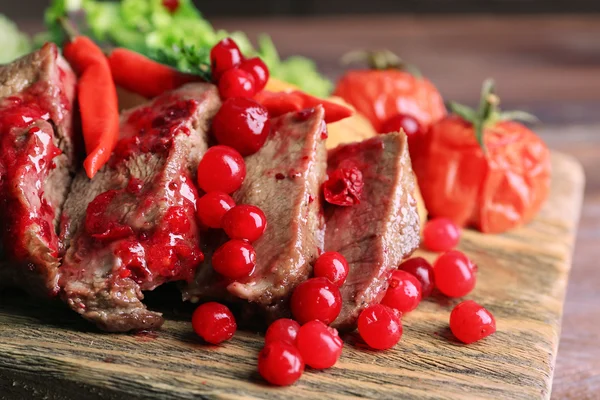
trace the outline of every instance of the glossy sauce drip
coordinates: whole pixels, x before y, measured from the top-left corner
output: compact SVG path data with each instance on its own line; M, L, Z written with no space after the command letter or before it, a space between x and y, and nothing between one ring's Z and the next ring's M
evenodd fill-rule
M16 261L26 261L31 253L27 240L29 236L27 232L32 231L42 238L55 257L58 253L58 241L54 226L55 210L44 196L43 186L51 170L55 168L54 158L62 153L54 144L54 129L50 121L53 117L49 111L52 106L42 103L48 94L63 100L59 93L50 93L51 89L47 83L39 82L17 95L0 100L0 219L2 223L0 234L5 253ZM68 102L61 101L62 110L58 109L58 118L62 118Z
M203 261L204 256L199 247L199 238L195 220L197 192L187 171L182 170L174 180L160 181L162 174L158 173L150 183L134 178L129 181L127 187L117 190L111 190L101 194L89 204L86 216L85 229L92 241L92 245L101 248L109 246L122 263L116 277L133 279L144 289L152 288L156 282L167 280L192 280L197 266ZM190 134L186 124L197 109L198 103L193 100L177 100L170 102L166 101L136 110L121 127L123 136L111 161L113 166L132 156L150 152L154 154L167 154L172 145L173 140L178 134Z

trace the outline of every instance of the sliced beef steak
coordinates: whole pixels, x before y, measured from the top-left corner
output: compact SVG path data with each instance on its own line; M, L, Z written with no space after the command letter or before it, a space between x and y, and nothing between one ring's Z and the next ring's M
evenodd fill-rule
M319 198L320 187L323 181L326 167L326 152L325 147L326 129L323 109L319 107L312 110L288 114L274 120L270 136L263 148L253 155L246 158L247 175L241 188L234 195L237 204L250 204L260 207L267 216L267 227L264 235L253 244L257 255L257 266L251 277L243 281L230 282L216 275L209 262L209 258L198 271L195 281L184 289L184 298L190 299L197 298L243 299L254 303L272 318L284 312L283 305L296 285L307 278L311 272L311 265L323 247L324 227Z
M65 238L71 243L62 267L60 283L64 297L71 307L104 330L113 331L124 331L155 328L162 324L162 315L147 310L142 302L142 290L150 290L167 281L191 280L203 257L195 215L197 195L194 185L195 173L200 158L206 149L206 134L210 121L220 105L218 92L212 84L189 84L177 90L160 96L150 103L126 112L121 116L120 139L109 163L90 182L83 172L77 176L65 207Z
M60 55L55 45L47 44L39 50L8 65L0 67L0 285L17 285L37 295L54 295L58 293L59 242L57 232L58 219L70 184L74 162L73 139L73 107L76 78L70 67Z
M340 252L348 261L350 269L346 283L342 286L343 308L333 326L342 329L352 329L361 310L369 305L380 301L385 293L390 272L398 266L402 259L411 254L419 245L419 218L414 197L415 181L411 166L405 135L396 133L386 134L358 143L340 146L330 151L328 157L328 172L340 168L357 168L362 172L364 183L360 204L348 207L327 205L325 213L326 220L325 250Z

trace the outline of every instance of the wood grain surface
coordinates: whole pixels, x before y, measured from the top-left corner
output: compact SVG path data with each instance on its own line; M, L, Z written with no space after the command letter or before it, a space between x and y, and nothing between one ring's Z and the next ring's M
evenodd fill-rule
M448 330L449 311L460 300L450 300L436 293L403 320L405 332L401 343L392 350L383 352L369 351L355 333L348 336L342 357L335 367L326 371L307 371L297 384L286 389L267 387L256 373L256 356L262 345L260 335L249 332L239 332L232 341L222 346L206 346L195 337L189 324L190 310L172 306L176 291L164 290L150 301L150 305L165 312L167 320L161 331L154 334L118 335L97 332L58 303L48 305L12 291L0 293L0 398L30 398L62 399L73 398L176 398L288 398L349 397L430 399L435 398L500 398L523 399L549 398L559 336L563 303L583 193L584 178L580 165L570 157L554 153L553 158L553 179L550 199L536 220L527 226L503 235L485 235L472 231L465 231L460 246L479 266L477 288L468 297L486 306L497 318L497 333L481 342L468 346L459 344ZM435 254L423 253L431 261Z

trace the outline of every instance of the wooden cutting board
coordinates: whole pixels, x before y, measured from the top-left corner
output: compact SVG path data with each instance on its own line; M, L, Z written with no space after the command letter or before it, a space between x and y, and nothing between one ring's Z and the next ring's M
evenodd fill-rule
M485 235L471 231L465 232L460 246L479 265L478 286L468 297L484 305L496 316L498 333L476 344L464 346L454 340L448 328L449 312L458 301L436 296L424 301L418 309L404 318L404 336L394 350L379 352L367 350L355 333L347 336L343 356L335 367L326 371L307 371L298 383L289 388L275 388L265 385L256 371L256 356L262 345L261 336L240 331L231 342L219 347L203 345L193 334L189 323L191 308L172 304L157 306L157 296L151 299L151 306L165 312L167 320L161 331L155 334L120 335L97 332L59 303L47 304L12 291L0 294L0 398L92 399L133 398L268 398L272 399L365 397L378 399L487 398L533 399L550 397L551 383L559 339L562 310L584 186L583 172L579 164L566 155L554 154L551 197L538 218L526 227L499 236ZM165 290L162 295L177 296L174 291ZM435 254L423 253L429 259L433 261Z

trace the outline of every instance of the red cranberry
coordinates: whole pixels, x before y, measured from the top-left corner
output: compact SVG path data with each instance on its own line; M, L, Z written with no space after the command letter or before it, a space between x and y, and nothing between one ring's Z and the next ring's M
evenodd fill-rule
M215 271L224 276L231 279L238 279L252 275L256 263L256 254L252 245L247 242L239 240L230 240L218 248L213 255L212 260L212 264Z
M433 266L436 286L443 294L449 297L462 297L470 293L476 285L476 268L466 255L460 251L452 250L440 256L435 262Z
M493 315L485 308L473 301L469 300L458 304L453 310L450 316L450 328L455 337L463 343L468 344L478 341L492 334L496 331L496 324Z
M350 168L339 168L328 173L328 178L323 185L324 198L328 203L341 206L351 206L359 204L364 184L362 172L355 166Z
M423 298L428 297L434 289L434 273L433 268L427 260L421 257L414 257L403 262L398 269L408 272L417 278L421 285L421 293Z
M275 321L270 325L266 332L265 337L265 344L268 344L272 342L281 341L286 342L291 344L295 344L298 332L300 329L300 324L292 319L283 318Z
M237 325L234 317L230 310L224 305L214 302L209 302L198 307L193 314L192 319L192 326L195 332L203 339L207 342L213 344L218 344L231 338L237 329Z
M325 277L334 284L340 287L344 284L348 275L349 267L347 262L343 255L337 252L329 251L331 252L326 252L319 256L314 266L314 273L315 277Z
M178 9L180 5L179 0L162 0L162 3L165 8L172 14L176 12Z
M306 323L312 320L319 320L328 325L335 320L341 311L342 301L341 295L338 287L325 278L312 278L303 282L295 289L291 299L291 309L295 319L302 324Z
M200 198L197 203L197 214L201 223L207 227L212 228L221 228L221 224L223 217L229 210L235 206L234 200L226 193L216 191L214 192L209 192Z
M286 342L277 341L268 344L260 351L258 358L258 370L261 376L268 382L277 386L286 386L295 383L301 376L304 370L304 362L297 348Z
M383 350L391 348L397 344L402 336L403 328L398 314L388 307L381 304L375 304L364 309L361 313L358 320L358 329L359 333L368 346L374 349Z
M269 78L269 70L265 63L258 57L254 57L246 60L240 65L240 69L244 70L248 72L252 75L254 79L256 92L263 90L266 85Z
M327 326L321 321L316 320L308 322L301 327L298 333L296 345L306 364L315 369L324 369L331 368L337 362L341 355L343 347L343 342L340 338L337 330Z
M229 210L224 216L222 222L222 226L226 234L232 239L246 240L252 243L261 237L266 229L267 223L266 217L260 208L252 205L237 205Z
M267 109L252 99L244 98L232 98L226 100L214 118L212 127L214 135L219 143L234 148L245 156L253 154L259 150L264 144L270 132L270 123Z
M253 97L256 92L254 79L253 75L246 71L237 68L233 68L223 73L219 80L218 87L221 98L226 99L238 97Z
M214 191L219 191L227 193L232 193L240 188L246 175L246 168L245 163L241 155L233 148L226 146L213 146L205 153L198 166L198 181L199 187L207 193Z
M418 141L425 135L425 131L418 121L412 116L404 114L399 114L388 119L382 126L381 133L399 132L399 131L403 130L407 136L409 148Z
M423 231L423 244L429 251L442 252L449 251L457 246L460 240L461 231L459 227L452 221L450 219L441 217L432 219L426 222Z
M219 80L225 71L229 70L239 65L242 61L243 57L236 43L230 38L226 38L217 43L211 50L210 55L212 74L214 80Z
M389 282L389 286L381 303L382 304L397 310L404 314L416 309L421 300L421 285L417 279L417 278L407 272L400 270L392 272Z

